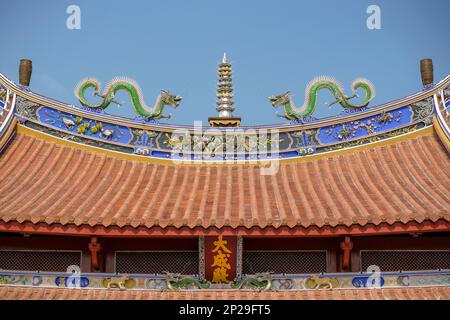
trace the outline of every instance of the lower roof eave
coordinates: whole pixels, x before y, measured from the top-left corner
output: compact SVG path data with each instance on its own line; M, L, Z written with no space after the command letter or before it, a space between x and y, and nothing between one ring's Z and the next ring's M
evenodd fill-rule
M213 227L206 228L200 227L188 228L190 227L168 227L162 228L157 226L148 228L144 226L135 228L130 226L119 227L115 226L106 227L101 225L95 226L69 224L63 225L58 223L50 224L42 223L34 224L30 222L20 223L16 221L6 222L0 221L0 232L6 232L36 234L58 235L71 236L90 236L134 238L145 237L189 237L206 236L227 235L236 235L248 237L328 237L350 235L356 236L387 235L410 233L441 232L446 232L450 231L450 221L444 219L440 219L435 222L430 220L426 220L420 223L413 221L405 223L399 222L391 224L385 223L381 223L377 225L373 224L345 226L344 225L319 227L315 226L307 227L292 227L282 226L277 228L270 226L264 228L258 227L247 228L243 227L234 228L226 226L221 228Z
M250 290L193 290L173 291L151 290L129 290L109 289L86 289L60 288L47 288L20 286L6 286L0 285L0 299L13 300L100 300L105 299L134 300L138 299L149 300L230 300L234 299L247 300L254 300L258 299L269 300L350 300L444 300L450 299L450 286L438 286L382 288L331 289L301 290L264 291Z

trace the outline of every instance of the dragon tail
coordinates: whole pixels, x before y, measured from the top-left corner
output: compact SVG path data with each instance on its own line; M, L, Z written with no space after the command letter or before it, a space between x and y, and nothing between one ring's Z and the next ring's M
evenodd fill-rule
M355 91L359 88L363 88L366 92L366 95L369 91L370 95L370 99L369 100L373 99L376 95L376 91L375 87L371 81L367 79L363 78L358 78L353 81L352 86L351 86L353 91Z

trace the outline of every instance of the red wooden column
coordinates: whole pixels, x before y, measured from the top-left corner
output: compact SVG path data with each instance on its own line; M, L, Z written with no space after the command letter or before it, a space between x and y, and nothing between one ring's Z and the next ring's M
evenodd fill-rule
M100 270L102 265L102 262L100 257L100 253L102 249L102 247L100 243L98 243L98 241L97 237L91 237L91 241L88 246L88 248L91 254L91 272L95 272Z
M353 243L351 240L350 236L345 236L344 241L341 242L340 247L341 245L342 255L342 263L341 268L343 271L347 271L350 267L351 250L353 249Z
M234 236L224 236L220 235L218 236L205 236L204 241L205 269L205 279L214 283L227 283L235 280L237 273L238 245L238 237Z

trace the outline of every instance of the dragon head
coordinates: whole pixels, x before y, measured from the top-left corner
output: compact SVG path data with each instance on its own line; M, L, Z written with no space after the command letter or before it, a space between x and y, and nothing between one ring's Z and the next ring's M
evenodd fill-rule
M288 91L282 94L268 97L269 100L274 108L278 107L285 104L289 101L291 93L292 92Z
M172 106L173 108L177 108L179 105L183 97L175 95L169 92L170 91L161 90L161 96L165 104Z
M164 271L165 277L166 281L179 281L182 277L180 273L171 273L167 271Z

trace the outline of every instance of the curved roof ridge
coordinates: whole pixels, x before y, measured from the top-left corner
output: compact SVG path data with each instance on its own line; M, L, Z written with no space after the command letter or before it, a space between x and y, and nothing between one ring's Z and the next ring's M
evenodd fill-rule
M82 108L33 92L29 90L24 90L0 72L0 82L7 86L11 90L33 101L58 108L63 111L70 112L84 116L86 115L111 121L119 121L133 125L143 125L142 121L122 117L113 115L93 113L88 112ZM362 112L357 115L362 117L387 109L396 107L402 104L411 103L432 95L440 90L450 83L450 73L445 78L435 85L431 87L411 94L399 99L394 100L378 105L373 106ZM296 129L305 125L298 125L287 123L269 124L265 124L249 126L240 126L244 129L249 128L289 128ZM343 121L352 116L344 115L322 118L306 125L327 125L328 122L339 121ZM157 125L144 123L149 128L153 127L164 130L165 129L170 130L178 128L191 128L191 125L173 124L166 123ZM333 78L322 76L325 79L331 79Z

